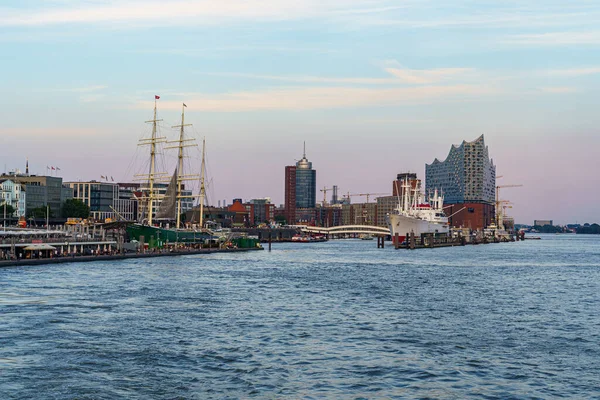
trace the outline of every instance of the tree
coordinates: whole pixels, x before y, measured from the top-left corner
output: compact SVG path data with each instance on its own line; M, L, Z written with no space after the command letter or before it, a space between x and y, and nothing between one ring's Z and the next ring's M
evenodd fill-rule
M6 216L7 218L12 217L16 210L15 209L12 205L8 204L5 202L3 202L0 206L0 216L4 217L4 211L6 206Z
M560 226L550 225L538 226L540 225L536 225L535 224L534 229L541 233L562 233L564 232L564 228Z
M68 199L63 203L62 210L62 216L65 218L82 218L84 219L89 217L90 212L90 208L84 203L78 199Z
M53 218L53 214L52 209L48 211L47 207L48 206L42 206L28 210L27 215L27 217L40 218L46 218L47 214L47 212L49 213L48 216Z
M285 216L283 215L278 215L274 218L276 222L282 225L287 225L287 221Z
M584 226L577 229L577 233L580 234L600 234L600 225L599 225L595 223L593 224L585 224Z

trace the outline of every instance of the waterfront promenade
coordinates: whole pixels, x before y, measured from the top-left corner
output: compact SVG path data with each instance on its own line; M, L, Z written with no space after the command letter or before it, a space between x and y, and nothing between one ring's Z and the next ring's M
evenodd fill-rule
M215 248L193 249L181 249L170 251L149 251L145 253L123 253L75 256L76 255L47 258L21 259L11 260L4 260L0 261L0 268L4 267L25 266L68 263L79 262L112 261L118 260L146 258L165 257L218 253L226 253L243 252L257 250L263 250L262 246L261 248Z

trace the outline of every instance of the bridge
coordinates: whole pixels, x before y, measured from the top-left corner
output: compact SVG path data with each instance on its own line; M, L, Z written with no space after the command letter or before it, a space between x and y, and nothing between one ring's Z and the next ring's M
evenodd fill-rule
M313 226L297 225L296 227L305 233L309 233L331 235L347 235L345 234L353 235L357 234L380 235L390 235L390 231L389 228L376 226L362 225L348 225L329 227L319 227Z

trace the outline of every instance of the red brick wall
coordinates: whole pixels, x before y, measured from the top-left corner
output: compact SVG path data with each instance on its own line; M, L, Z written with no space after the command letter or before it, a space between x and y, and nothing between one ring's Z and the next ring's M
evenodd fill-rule
M286 212L286 219L288 224L294 224L296 220L296 166L285 166L285 200L284 205Z
M495 209L494 205L482 203L461 203L452 205L446 204L444 210L446 215L450 217L450 224L454 227L463 227L475 230L485 228L495 221Z

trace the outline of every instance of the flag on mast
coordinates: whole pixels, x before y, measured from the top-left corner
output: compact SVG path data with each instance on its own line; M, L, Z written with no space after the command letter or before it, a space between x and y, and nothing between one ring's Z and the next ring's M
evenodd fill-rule
M55 167L53 166L52 165L51 170L55 170Z
M159 95L155 95L155 99L157 100L161 98L160 97Z
M187 106L184 102L183 105L184 107L188 107Z

